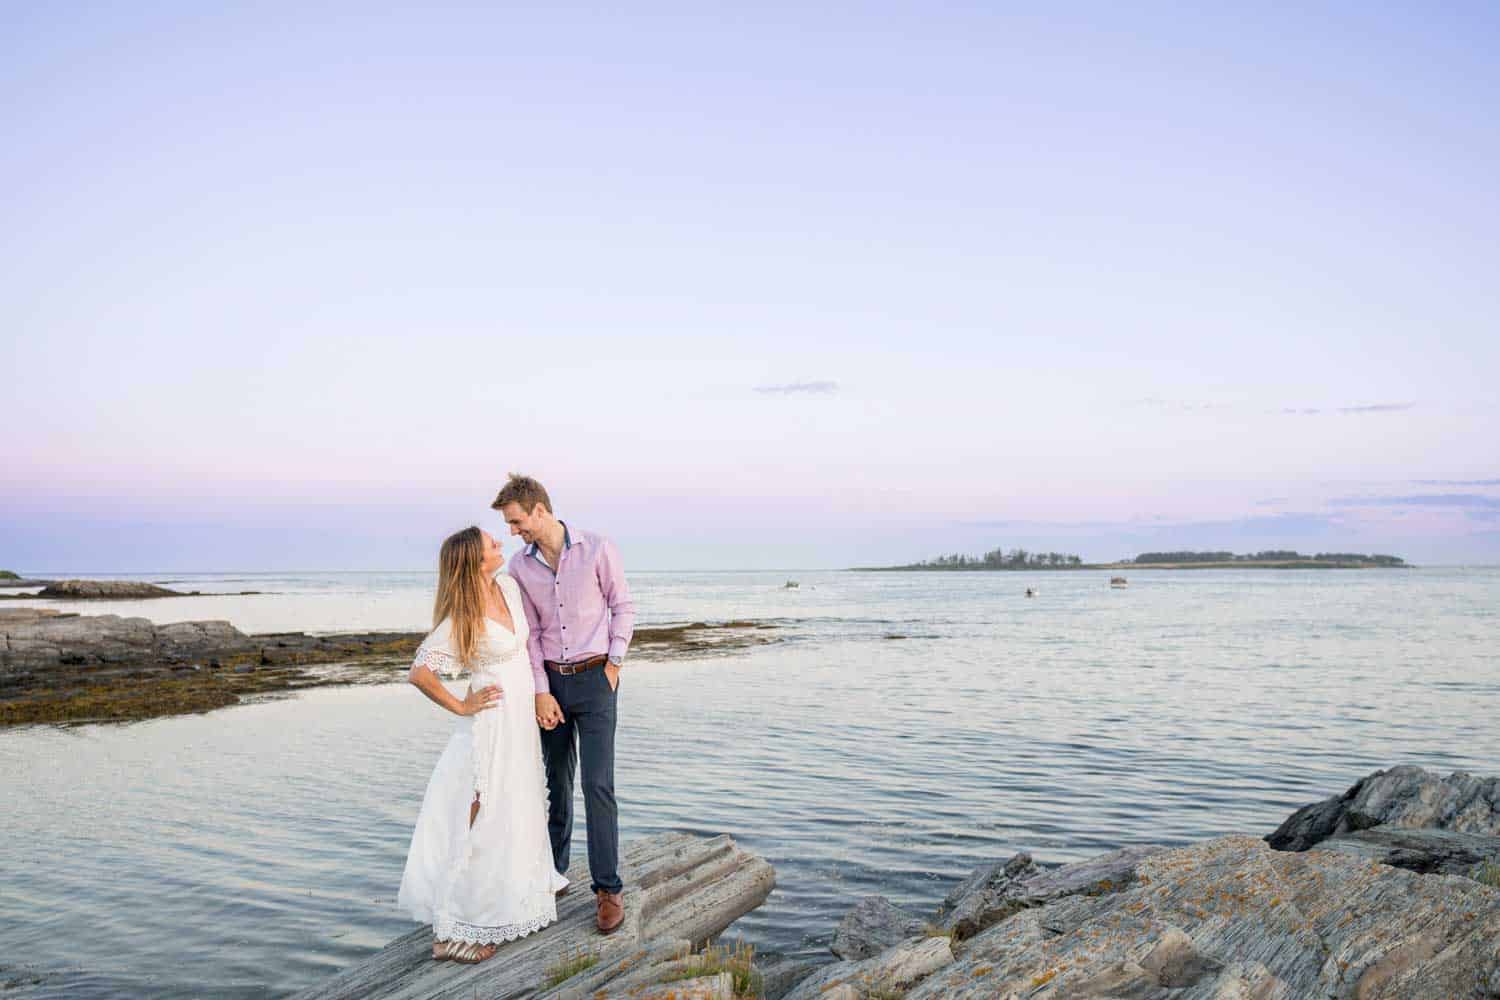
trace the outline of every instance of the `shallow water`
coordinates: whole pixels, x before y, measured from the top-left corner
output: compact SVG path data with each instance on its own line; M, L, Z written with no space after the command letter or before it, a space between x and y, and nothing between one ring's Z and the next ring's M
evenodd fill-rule
M878 891L919 912L933 907L953 881L976 865L1026 848L1043 861L1070 860L1132 842L1176 843L1227 832L1268 833L1295 807L1341 790L1370 770L1399 763L1500 773L1500 570L1293 572L1236 570L1134 573L1129 590L1110 590L1106 574L797 574L800 589L782 589L785 573L640 574L632 577L643 623L748 618L781 620L783 641L747 654L673 663L631 662L622 680L618 783L623 837L671 829L729 833L776 864L779 889L734 931L762 947L817 955L852 897ZM25 979L12 995L275 996L313 983L410 928L393 901L422 788L453 722L406 685L324 690L203 715L125 725L0 731L0 966L0 983ZM259 597L207 597L86 607L168 620L225 617L248 631L421 628L433 582L424 574L308 574L295 577L170 577L186 589L276 591Z

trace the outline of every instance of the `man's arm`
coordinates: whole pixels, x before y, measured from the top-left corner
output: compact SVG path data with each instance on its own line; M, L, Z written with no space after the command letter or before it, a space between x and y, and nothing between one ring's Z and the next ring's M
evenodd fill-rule
M550 694L550 686L547 679L541 642L541 624L539 614L527 590L518 574L511 570L510 575L515 581L521 596L523 609L528 625L527 649L533 673L534 694Z
M605 539L602 544L596 570L600 587L610 612L608 656L611 662L618 664L624 661L633 634L636 618L635 606L627 584L618 550L612 541Z

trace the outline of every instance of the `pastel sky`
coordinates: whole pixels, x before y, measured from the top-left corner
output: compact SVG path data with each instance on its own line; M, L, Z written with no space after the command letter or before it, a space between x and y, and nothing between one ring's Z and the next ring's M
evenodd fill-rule
M563 516L612 534L637 568L840 567L1023 544L1109 559L1157 547L1390 551L1420 562L1500 562L1500 128L1500 9L1492 4L1211 5L1082 3L1051 11L997 4L474 6L65 4L10 9L0 45L0 361L6 376L0 445L0 565L33 572L429 568L441 536L472 521L498 528L486 505L509 469L546 481Z

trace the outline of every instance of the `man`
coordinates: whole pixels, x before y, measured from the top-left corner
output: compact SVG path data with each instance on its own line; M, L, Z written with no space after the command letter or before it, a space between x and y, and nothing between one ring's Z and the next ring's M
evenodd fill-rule
M555 868L565 874L569 864L573 818L573 785L575 768L581 758L589 864L596 901L598 930L610 935L624 922L623 886L619 873L618 817L614 788L614 748L618 678L634 628L635 611L615 544L602 536L572 528L555 517L548 493L536 479L512 474L491 505L527 546L507 566L519 585L530 630L528 648L533 669L537 720L540 726L550 803L549 828Z

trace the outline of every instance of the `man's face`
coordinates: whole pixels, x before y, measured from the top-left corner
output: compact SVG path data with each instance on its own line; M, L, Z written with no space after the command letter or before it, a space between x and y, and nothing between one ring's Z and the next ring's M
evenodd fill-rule
M531 512L523 512L520 504L513 502L504 504L500 512L509 528L512 536L518 536L528 544L535 542L539 536L542 526L544 510L540 504L535 505Z

